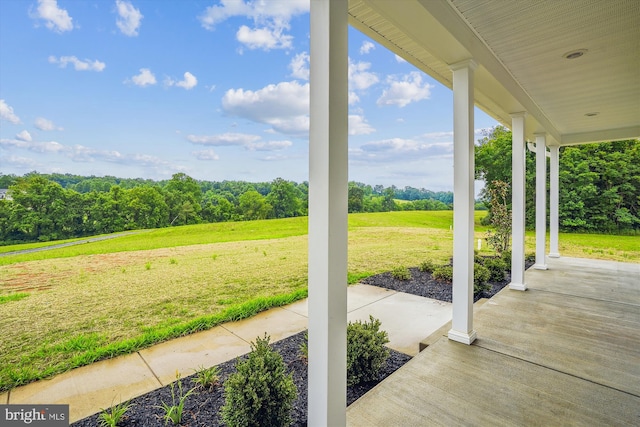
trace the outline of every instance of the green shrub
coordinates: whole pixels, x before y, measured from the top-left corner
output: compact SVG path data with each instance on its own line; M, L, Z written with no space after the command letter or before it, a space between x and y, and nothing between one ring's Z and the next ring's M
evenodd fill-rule
M398 280L410 280L411 278L411 274L408 268L404 266L401 266L394 268L391 273L392 277Z
M529 262L534 263L536 258L535 253L529 253L525 255L525 262Z
M433 279L440 280L451 283L453 278L453 267L450 265L442 265L435 268L432 273Z
M491 274L488 268L478 263L474 263L474 293L476 294L486 290L490 289L490 287L487 283Z
M381 324L380 320L370 316L370 322L365 322L357 321L353 323L349 322L347 329L347 384L351 386L362 382L371 381L377 379L380 370L389 356L389 351L384 345L389 342L387 332L379 329Z
M436 266L434 262L430 260L425 260L418 267L420 271L425 272L432 273L434 269Z
M266 334L264 339L256 338L256 342L251 344L252 349L246 360L237 362L236 367L237 371L229 377L225 383L225 403L221 411L223 421L228 427L255 426L287 426L292 422L290 413L293 403L297 396L297 390L291 374L286 374L286 367L281 356L269 347L269 338Z
M483 263L484 267L486 267L490 273L489 279L487 279L491 281L498 282L503 281L505 277L505 273L509 270L509 264L502 258L486 257Z

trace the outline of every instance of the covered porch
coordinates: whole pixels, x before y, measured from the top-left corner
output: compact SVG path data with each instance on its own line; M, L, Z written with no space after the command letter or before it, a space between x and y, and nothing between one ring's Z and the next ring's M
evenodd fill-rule
M561 414L565 420L587 420L586 424L638 424L639 343L638 266L563 260L558 249L558 160L562 146L640 137L640 11L635 0L577 1L417 0L311 0L310 70L309 197L309 424L316 426L345 426L346 350L347 204L348 164L348 24L356 28L452 90L454 194L453 253L453 319L445 337L427 349L397 375L348 411L350 425L393 425L458 424L475 420L480 424L512 424L516 423L557 424L553 419L537 422L541 414ZM477 106L512 131L512 238L511 285L474 315L473 301L474 239L474 110ZM536 155L536 263L525 275L525 153L528 146ZM549 193L547 197L547 156L550 164ZM384 411L383 399L397 405ZM545 247L547 226L550 232L550 248ZM385 397L376 399L387 386L391 392ZM398 379L409 371L412 382ZM560 399L570 404L558 406Z
M347 424L352 426L487 425L636 425L640 419L640 264L572 258L548 259L549 271L529 269L525 275L530 290L525 293L506 288L475 312L475 325L483 333L469 346L447 339L445 330L440 332L440 337L394 374L347 409Z

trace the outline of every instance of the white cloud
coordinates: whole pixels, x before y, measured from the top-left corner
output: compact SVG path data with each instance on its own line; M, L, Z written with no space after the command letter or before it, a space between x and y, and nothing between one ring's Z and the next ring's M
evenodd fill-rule
M74 65L75 70L80 71L95 71L102 72L106 66L106 63L96 60L92 61L88 59L83 61L74 56L61 56L59 59L54 56L49 56L48 61L53 64L59 64L60 68L65 68L70 63Z
M246 146L255 142L261 139L261 137L257 135L238 133L223 133L225 134L213 135L195 135L191 134L186 137L188 141L197 144L211 146Z
M275 131L287 134L303 134L308 132L309 120L309 83L302 85L295 81L269 85L256 91L240 89L229 89L222 98L222 107L227 114L238 116L257 122L271 125Z
M131 79L124 80L126 84L130 81L134 83L135 85L143 87L150 85L155 85L157 82L155 77L153 73L147 68L141 68L139 74L131 77Z
M139 27L140 27L143 16L138 8L137 10L130 2L122 0L116 0L116 5L118 16L116 24L122 33L128 36L137 36Z
M349 135L358 135L369 134L375 132L375 128L372 127L365 119L362 115L349 115L348 119L349 123L348 125L349 129Z
M309 66L310 57L307 52L303 52L294 56L290 62L289 67L292 71L291 75L292 77L304 80L309 80L309 73L310 75Z
M30 133L26 130L24 130L19 133L15 137L17 140L29 142L32 141L32 137Z
M396 54L395 53L395 58L398 63L407 63L407 61L403 58Z
M285 149L290 147L294 144L290 141L286 140L276 141L259 142L248 145L247 148L252 151L277 151Z
M21 121L18 116L14 113L13 108L6 103L4 99L0 99L0 119L5 120L13 124L20 124Z
M72 161L85 163L87 162L104 161L116 163L127 163L129 159L124 155L117 151L113 150L101 150L80 145L75 145L72 147L67 147L67 155Z
M290 141L286 140L278 141L261 141L261 137L257 135L238 133L225 133L216 135L188 135L186 138L189 142L200 145L211 146L235 146L242 147L251 151L276 151L286 149L294 144ZM193 152L193 154L203 155L207 155L205 151ZM208 150L212 152L213 150Z
M72 20L67 11L58 7L57 0L38 0L38 6L35 13L30 14L32 18L45 20L45 26L49 29L61 33L66 31L70 31L74 28Z
M423 138L431 140L443 139L444 138L450 141L453 139L453 131L443 131L439 132L434 132L426 133L420 136Z
M361 161L378 162L405 161L411 161L420 158L451 157L453 152L453 143L449 141L443 142L426 142L418 138L392 138L381 140L368 142L352 150L353 158Z
M208 149L208 150L195 151L191 153L199 160L211 161L212 160L219 160L219 156L212 149Z
M97 149L80 145L69 146L53 141L27 141L16 139L0 139L0 148L9 150L16 149L21 149L50 156L55 154L64 156L75 162L91 163L97 161L137 166L150 167L160 171L166 172L167 170L176 171L183 171L184 167L176 165L157 157L153 155L137 153L131 154L125 154L112 150L105 150ZM13 157L20 160L19 164L26 165L37 164L33 159Z
M40 169L36 167L39 166L37 162L30 158L15 156L11 155L3 158L3 163L6 163L7 165L11 165L31 170Z
M375 49L375 45L369 41L364 41L361 46L360 49L360 54L367 54L374 49Z
M209 30L214 30L216 25L232 17L243 16L253 20L253 29L245 25L240 26L236 34L237 40L251 49L261 49L265 50L278 49L289 49L292 45L293 37L285 32L290 29L290 20L294 16L308 12L310 5L308 0L278 0L262 1L222 0L219 5L207 7L205 12L198 17L203 27Z
M184 76L183 80L179 81L175 81L170 78L165 79L165 85L170 86L174 86L181 87L187 90L194 88L197 84L197 79L194 75L187 71L183 76Z
M61 127L59 127L54 124L53 121L41 117L37 117L34 123L34 126L40 130L47 131L51 131L55 130L60 131L65 130Z
M404 76L399 80L392 76L387 78L388 88L384 90L377 102L378 105L396 105L399 107L404 107L410 103L430 98L430 91L433 86L427 83L423 83L421 74L417 72L412 72Z
M365 90L380 81L376 74L369 71L371 64L367 62L354 62L349 58L348 75L350 87L355 90Z
M47 141L43 142L37 141L29 141L14 139L0 139L0 146L4 148L16 148L25 149L33 152L42 153L57 153L67 151L67 148L63 145L55 141Z
M271 28L265 27L252 29L245 25L242 25L236 33L237 40L248 47L250 49L261 49L267 51L274 49L287 49L291 47L293 38L291 35L283 34L283 28Z

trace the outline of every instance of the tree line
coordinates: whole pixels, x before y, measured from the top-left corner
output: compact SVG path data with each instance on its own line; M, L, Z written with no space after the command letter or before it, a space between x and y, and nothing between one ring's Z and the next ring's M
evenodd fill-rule
M0 201L0 244L55 240L131 230L213 222L238 221L305 216L308 212L308 182L298 183L278 178L270 182L252 183L241 181L224 181L220 182L198 181L183 173L174 174L170 180L161 181L73 175L69 174L41 174L33 172L22 176L0 174L0 188L9 188L9 197ZM450 210L453 196L451 192L432 192L424 189L375 186L350 181L348 193L349 212L377 212L399 210Z
M640 232L640 140L625 140L564 147L560 147L559 162L559 226L561 231L570 232L591 232L633 234ZM505 182L511 185L511 171L512 135L508 129L500 126L494 128L478 142L475 148L476 179L485 180L485 189L481 196L484 201L488 202L495 182ZM535 153L526 153L526 223L528 228L533 228L535 223ZM506 200L511 201L511 190L509 186ZM549 180L547 175L547 191L548 193ZM549 174L549 165L547 161L547 174Z

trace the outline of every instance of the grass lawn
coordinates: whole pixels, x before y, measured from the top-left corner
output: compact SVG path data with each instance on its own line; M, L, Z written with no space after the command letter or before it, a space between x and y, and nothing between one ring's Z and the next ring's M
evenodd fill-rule
M133 351L170 338L209 328L220 323L250 316L269 307L286 304L306 296L307 278L307 218L200 225L151 230L108 240L29 254L0 256L0 329L4 332L0 344L0 391L101 359ZM349 215L349 282L402 265L414 267L426 258L445 263L452 253L452 211L439 212L399 212ZM639 237L562 234L560 238L562 255L636 261L640 258ZM527 252L533 252L536 236L527 234ZM477 227L476 238L483 238L485 228ZM477 212L478 221L486 212Z

